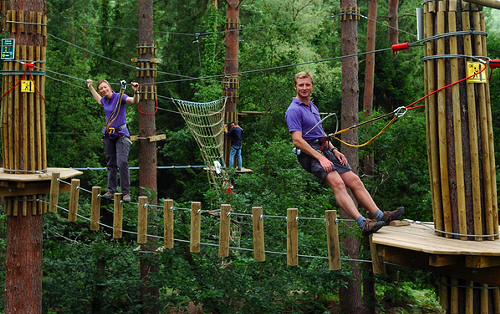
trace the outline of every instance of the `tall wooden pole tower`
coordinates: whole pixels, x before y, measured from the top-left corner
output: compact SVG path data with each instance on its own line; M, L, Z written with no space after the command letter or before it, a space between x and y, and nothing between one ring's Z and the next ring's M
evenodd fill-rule
M453 238L457 241L494 241L498 239L498 210L491 107L487 77L487 72L443 90L428 98L426 102L428 155L431 184L434 224L437 236ZM487 58L485 24L481 6L460 0L444 0L436 2L425 2L424 6L425 68L425 88L428 93L479 72L487 66L481 62ZM487 290L487 285L443 275L440 279L440 297L443 308L449 313L498 313L500 298L499 288Z
M47 167L45 117L45 88L46 24L47 22L45 0L12 1L5 17L6 31L10 32L10 38L2 40L3 77L2 81L1 120L2 158L4 168L0 168L0 196L4 198L4 210L7 216L7 235L5 289L5 314L24 313L42 313L42 242L43 214L47 211L46 194L50 191L51 173L56 173L61 178L68 178L81 173L73 170Z
M137 60L137 73L139 84L140 101L139 106L139 134L138 138L139 142L139 184L141 188L140 194L148 196L149 203L157 205L157 148L156 141L165 138L165 135L161 136L156 136L156 129L155 118L157 99L157 94L155 82L157 74L157 64L159 60L155 58L156 50L156 45L154 41L154 31L153 0L139 0L138 5L139 43L137 47L138 56ZM157 271L156 267L152 264L148 257L152 254L142 254L140 259L142 284L141 289L141 297L144 305L143 314L151 314L158 313L158 308L157 303L159 296L159 292L158 287L154 286L150 280L150 276ZM141 251L155 250L157 245L151 244L141 243ZM154 212L155 207L151 207Z
M225 120L226 123L238 121L237 106L239 99L238 88L239 90L239 76L236 74L239 69L238 59L239 47L239 31L241 27L239 16L239 0L227 0L226 13L226 19L225 28L226 32L225 37L225 44L226 48L225 52L224 73L225 75L223 79L223 97L227 99L226 105ZM231 147L231 142L230 138L225 137L224 146L224 161L227 166L229 159L229 155Z

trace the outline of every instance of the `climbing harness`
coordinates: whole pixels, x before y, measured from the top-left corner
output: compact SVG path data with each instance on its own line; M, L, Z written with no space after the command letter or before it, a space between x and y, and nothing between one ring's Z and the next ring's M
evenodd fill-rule
M116 135L120 136L121 135L117 132L122 130L128 126L125 124L117 128L110 127L111 125L116 119L121 109L121 107L122 97L126 88L126 81L121 79L120 83L121 87L118 101L117 102L106 123L106 128L104 137L108 137L116 133Z

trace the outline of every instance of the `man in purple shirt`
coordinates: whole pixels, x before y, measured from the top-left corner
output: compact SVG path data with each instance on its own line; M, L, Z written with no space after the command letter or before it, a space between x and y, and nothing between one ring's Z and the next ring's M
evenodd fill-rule
M124 94L119 94L114 92L106 80L100 80L97 84L98 93L93 87L92 80L88 79L87 84L94 98L99 104L103 105L106 118L106 125L103 130L104 138L103 138L107 164L108 176L107 192L100 196L105 199L112 200L117 189L117 173L119 168L120 174L120 185L123 196L122 201L126 203L131 202L130 193L130 182L128 160L129 149L131 144L129 131L126 122L126 104L135 104L139 102L138 87L138 83L131 82L134 93L134 97L130 97Z
M377 231L382 227L389 224L393 220L399 218L405 208L400 207L393 211L381 211L375 203L359 177L352 171L345 156L334 147L321 126L318 108L311 101L311 95L313 88L313 78L310 72L300 72L295 75L294 86L297 93L287 111L285 116L293 142L297 149L299 162L304 169L319 178L324 183L332 189L337 203L346 213L354 219L362 230L362 234L366 236ZM347 192L346 187L350 188L358 203L371 213L375 219L367 219L360 214L354 202Z

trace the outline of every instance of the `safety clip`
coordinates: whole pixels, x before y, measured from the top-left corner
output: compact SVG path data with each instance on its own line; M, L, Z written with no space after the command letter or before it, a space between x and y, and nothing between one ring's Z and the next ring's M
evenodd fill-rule
M397 108L393 111L393 112L395 116L399 118L400 117L404 116L406 114L407 110L408 109L404 106L402 106Z
M126 81L125 80L121 80L120 82L121 86L121 89L124 90L126 89Z

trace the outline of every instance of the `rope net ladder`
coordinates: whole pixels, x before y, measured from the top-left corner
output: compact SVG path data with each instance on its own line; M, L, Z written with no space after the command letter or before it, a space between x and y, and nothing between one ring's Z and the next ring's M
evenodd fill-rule
M199 147L202 157L204 160L210 185L216 188L220 188L222 183L227 181L227 177L223 160L223 142L225 109L226 101L221 99L205 103L200 103L187 101L176 99L172 99L178 110L182 115Z

